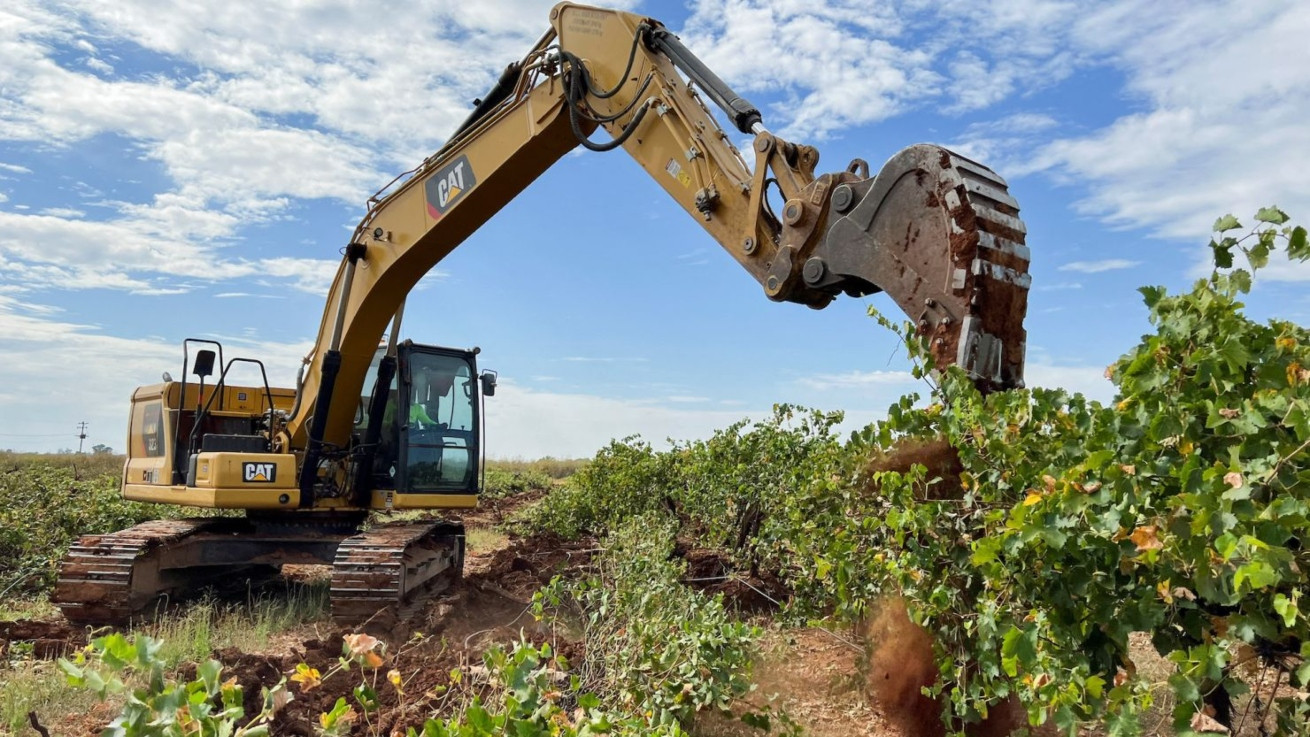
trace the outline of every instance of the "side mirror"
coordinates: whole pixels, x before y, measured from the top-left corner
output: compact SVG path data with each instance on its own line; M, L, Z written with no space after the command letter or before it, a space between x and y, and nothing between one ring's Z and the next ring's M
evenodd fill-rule
M194 375L203 378L212 375L216 355L213 350L199 350L196 355L193 371Z
M480 374L481 389L484 396L489 397L494 396L497 385L497 374L492 371L485 371Z

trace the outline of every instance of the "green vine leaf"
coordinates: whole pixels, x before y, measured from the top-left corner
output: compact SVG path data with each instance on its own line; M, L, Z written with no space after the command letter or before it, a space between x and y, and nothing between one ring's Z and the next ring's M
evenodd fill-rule
M1280 225L1288 221L1289 217L1284 211L1274 206L1270 206L1259 209L1255 216L1258 221Z

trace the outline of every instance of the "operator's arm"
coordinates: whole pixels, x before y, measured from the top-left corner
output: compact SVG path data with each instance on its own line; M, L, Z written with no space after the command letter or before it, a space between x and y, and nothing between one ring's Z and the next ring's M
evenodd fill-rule
M930 339L938 364L961 364L984 389L1016 386L1022 381L1028 255L1017 207L1000 178L986 168L935 146L917 145L894 156L875 177L859 159L840 171L816 175L817 150L782 140L765 129L758 112L707 69L658 22L638 15L562 3L551 12L552 29L522 61L512 66L449 141L394 190L375 200L349 245L333 286L295 412L281 435L283 447L308 448L306 468L315 468L321 456L344 455L352 426L354 403L332 401L333 395L357 397L378 340L416 282L543 171L579 143L597 151L622 147L756 280L771 299L822 307L839 294L861 295L884 290ZM754 135L752 170L708 109L704 96L720 107L740 131ZM766 189L775 185L783 203L781 214L770 210ZM588 140L599 126L611 135L605 143Z
M422 427L434 427L438 423L431 418L423 405L417 401L410 404L409 420L410 424L417 423Z

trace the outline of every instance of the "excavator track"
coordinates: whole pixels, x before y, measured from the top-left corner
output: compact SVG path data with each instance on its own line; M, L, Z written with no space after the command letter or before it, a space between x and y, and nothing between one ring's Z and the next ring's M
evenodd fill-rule
M464 527L458 522L431 521L387 524L359 534L330 520L291 520L281 524L230 518L155 520L116 533L84 536L72 546L62 563L53 598L71 624L82 625L121 625L152 616L165 599L177 599L215 582L231 581L250 572L273 572L284 563L332 563L331 600L334 621L342 625L362 624L384 609L406 617L429 595L445 589L461 576L464 554Z
M96 625L121 624L146 611L161 596L170 592L161 579L160 563L170 545L221 523L221 519L182 519L149 521L116 533L82 536L71 548L61 563L59 576L52 599L70 623Z
M368 621L382 611L395 607L397 615L406 616L426 597L446 589L458 581L462 573L465 543L463 524L456 522L421 522L417 523L396 523L380 526L342 541L334 559L331 583L331 606L334 623L344 626L355 625Z

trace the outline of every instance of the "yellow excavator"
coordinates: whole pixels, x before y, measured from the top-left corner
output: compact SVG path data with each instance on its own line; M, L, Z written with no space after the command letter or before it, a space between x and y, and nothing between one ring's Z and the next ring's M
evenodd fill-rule
M496 376L477 369L477 352L397 341L406 297L418 280L557 160L579 145L596 152L622 148L759 283L768 299L821 308L839 296L886 292L928 338L938 365L959 365L986 391L1022 385L1029 256L1016 202L995 172L941 147L916 144L894 155L875 176L861 159L838 171L815 175L818 150L771 134L757 109L733 91L659 22L643 16L564 2L550 11L550 28L520 62L512 63L440 150L371 197L333 282L315 343L292 389L272 388L258 359L225 358L217 342L184 340L182 377L134 391L121 496L132 501L245 511L245 516L151 521L117 533L82 536L63 560L54 600L73 623L119 623L147 613L161 601L218 579L293 563L331 563L331 609L336 622L358 623L387 608L409 606L458 579L463 565L463 527L453 513L477 505L482 457L482 400L495 392ZM370 511L437 509L446 519L364 526ZM752 168L710 111L712 103L742 135L753 136ZM260 385L238 386L227 381L231 369L251 365L264 377ZM603 143L591 139L599 127L610 135Z

